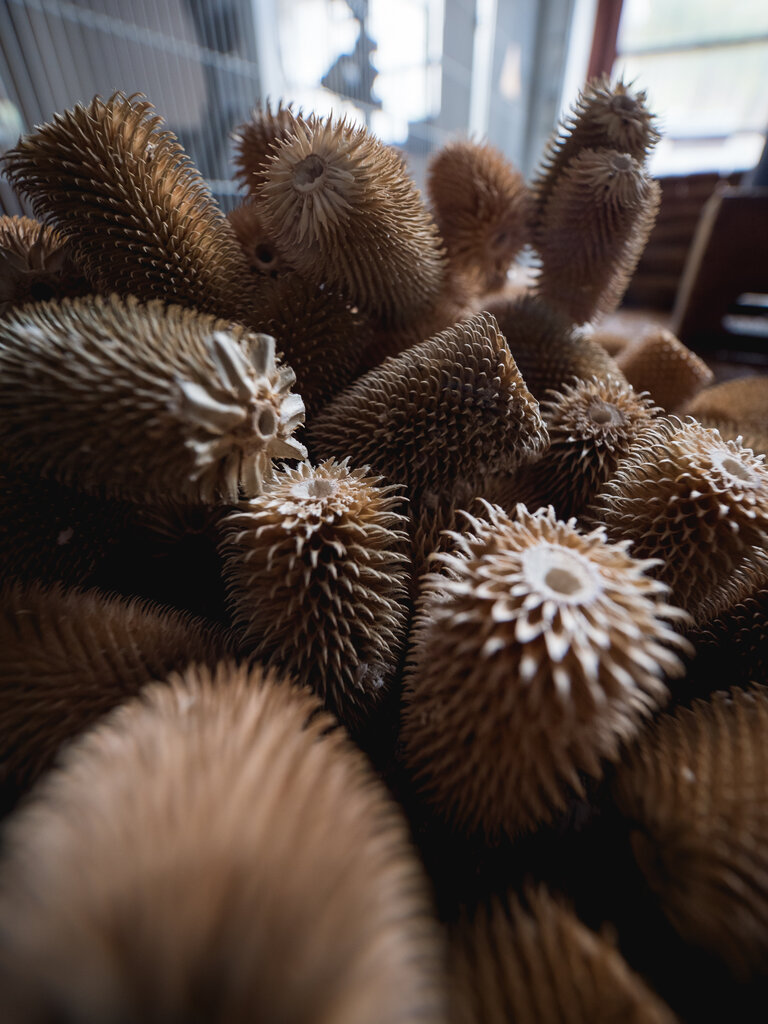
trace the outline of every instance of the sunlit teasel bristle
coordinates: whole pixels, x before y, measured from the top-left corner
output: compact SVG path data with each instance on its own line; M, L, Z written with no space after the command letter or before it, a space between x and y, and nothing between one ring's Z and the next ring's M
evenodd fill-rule
M346 462L327 461L312 469L307 463L279 470L263 494L224 518L225 540L223 550L240 647L256 659L273 665L315 691L332 711L353 730L367 720L386 697L403 648L407 620L409 568L406 518L394 510L402 504L402 496L363 469L350 470Z
M0 462L0 575L3 581L20 579L49 582L60 580L76 586L89 579L100 566L104 558L124 539L133 507L125 502L110 501L99 496L88 494L25 470L23 465L12 468Z
M91 290L81 270L75 265L70 248L63 237L54 229L28 217L0 216L0 315L15 307L28 303L67 296L81 295Z
M47 1019L114 1024L128 1020L181 1024L195 1019L243 1024L257 1020L304 1024L376 1024L416 1020L431 1024L445 1021L440 934L431 914L425 876L412 848L404 818L365 758L321 710L316 699L268 671L221 665L213 672L193 667L149 688L74 744L9 825L0 872L0 970L5 1024Z
M462 140L448 144L434 154L429 163L427 189L440 233L445 244L450 265L470 282L479 295L498 290L504 284L509 267L523 246L528 242L531 198L523 177L495 147Z
M5 174L18 191L30 199L37 216L59 229L95 290L190 305L219 316L248 321L252 311L249 269L232 230L204 180L149 102L117 93L106 102L96 96L88 107L78 105L39 128L3 157Z
M676 1018L668 1008L629 967L613 944L583 924L575 914L542 889L529 889L523 892L523 903L515 895L480 908L472 918L465 916L450 928L449 971L454 1024L541 1024L556 1021L560 1024L673 1024Z
M575 330L568 318L533 296L527 296L521 299L510 300L502 299L489 302L485 307L496 319L528 388L538 401L543 402L551 390L560 390L575 378L589 380L593 378L625 380L616 363L602 346L592 341L585 331Z
M686 406L685 411L698 419L710 418L731 421L748 433L768 435L768 376L758 375L729 380L701 390Z
M587 83L568 117L560 126L550 142L542 160L541 167L532 187L535 204L536 233L549 199L565 167L584 149L609 148L628 154L641 165L661 137L656 127L656 118L646 107L646 92L633 89L622 81L612 85L606 75Z
M561 171L541 214L536 244L542 262L535 290L547 303L560 310L575 323L582 323L614 310L620 302L655 221L660 199L660 187L629 154L607 149L581 149Z
M291 436L305 417L302 399L289 391L296 375L275 360L274 339L190 309L111 296L61 301L27 307L0 320L0 440L13 464L86 490L137 501L169 498L179 501L219 503L259 494L273 458L305 458L305 449Z
M768 542L768 471L761 456L733 441L724 441L719 434L692 420L685 423L673 418L659 419L641 433L615 473L599 492L592 509L595 521L605 524L611 541L630 540L636 557L660 560L653 573L670 586L673 601L698 618L699 606L718 588L724 585L738 566Z
M227 214L227 218L235 234L248 263L249 269L257 278L268 277L274 278L291 270L287 262L281 255L274 239L265 230L257 209L252 200L248 201L233 209ZM257 315L260 308L260 291L256 290L254 297L257 307Z
M757 454L768 455L768 430L764 431L748 424L746 429L732 419L723 419L719 417L712 417L705 414L694 414L694 418L707 428L717 430L723 439L738 441L744 448L748 448Z
M631 837L634 853L665 914L684 940L720 958L740 980L764 975L768 956L768 692L762 685L746 691L716 692L708 701L696 700L691 708L663 716L641 740L617 773L614 792L619 807L633 829Z
M527 388L494 318L483 312L381 364L342 393L310 424L309 443L315 458L349 457L354 466L369 465L389 483L406 485L410 499L421 501L451 495L458 480L470 489L494 471L510 471L541 454L548 442L537 402Z
M303 397L308 420L346 388L357 374L359 365L372 334L370 325L360 312L338 293L317 289L295 273L286 273L260 287L257 327L275 337L279 350L296 375L295 390Z
M280 100L277 107L273 112L269 101L252 109L250 120L237 127L232 134L234 145L234 160L236 168L236 176L250 193L254 193L263 181L263 173L266 165L274 151L274 144L281 142L289 137L297 121L304 123L300 113L295 114L290 103L285 107Z
M686 617L663 601L667 588L647 574L648 563L629 556L627 544L607 544L603 530L580 535L574 521L557 521L551 508L532 515L518 505L516 522L496 506L488 506L488 520L471 520L471 529L453 537L456 553L438 556L448 573L424 575L406 674L402 734L404 765L417 790L436 813L460 830L479 831L491 839L531 829L552 819L573 794L583 795L582 774L600 779L603 760L617 761L621 743L634 737L646 717L668 697L664 677L679 675L684 667L672 647L687 646L667 621Z
M579 515L594 498L603 484L613 475L621 458L626 455L639 432L652 421L658 410L647 395L640 394L624 382L609 378L602 380L580 380L551 393L550 398L541 404L542 415L550 437L550 447L537 462L524 468L506 483L510 501L495 499L506 508L520 500L532 511L543 505L552 504L560 518Z
M93 591L67 590L58 585L47 588L38 584L13 584L0 591L0 783L5 796L12 798L22 794L51 763L62 746L120 703L136 695L147 682L165 677L169 671L196 661L213 665L230 650L225 636L201 620L145 602L112 597Z
M438 231L398 153L364 129L342 122L312 117L307 121L295 119L289 136L276 146L256 198L265 227L278 241L285 258L313 283L341 290L358 308L388 325L401 325L429 309L440 291L445 273L445 261Z
M628 346L617 358L617 362L629 382L638 390L648 391L655 402L669 413L682 408L699 392L714 381L714 374L704 361L681 342L668 329L656 328L647 332L640 338Z

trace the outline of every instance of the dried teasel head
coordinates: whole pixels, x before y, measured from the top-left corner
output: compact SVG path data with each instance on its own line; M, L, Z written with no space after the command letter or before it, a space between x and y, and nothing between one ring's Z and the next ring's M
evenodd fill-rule
M455 536L456 554L437 556L449 572L422 577L421 598L408 659L402 733L404 763L418 790L436 812L461 830L480 830L490 839L527 830L552 819L573 792L583 796L582 774L600 779L603 759L618 760L620 743L634 737L643 721L668 696L663 677L679 675L683 667L673 647L686 645L666 620L685 617L663 601L667 589L646 574L650 564L630 557L627 544L608 544L601 529L585 535L578 532L574 521L558 522L551 508L532 515L519 505L515 522L498 507L488 506L487 521L471 520L471 529Z
M636 858L667 917L684 940L711 953L724 962L739 980L764 975L768 949L768 812L768 692L764 686L753 686L747 691L722 692L659 719L616 772L615 799L632 830L631 841Z
M63 237L53 229L29 217L0 216L0 316L13 308L27 303L68 296L85 294L89 289L81 271L74 263L70 249Z
M363 470L329 460L314 468L307 464L280 469L262 496L242 505L223 520L225 569L235 613L236 629L241 648L260 661L274 665L315 691L329 708L354 731L382 704L396 671L405 638L409 568L405 517L394 511L403 503L400 494Z
M275 241L264 228L258 212L253 202L248 201L230 211L227 215L227 219L235 234L248 263L251 273L259 279L263 277L274 278L291 270L281 254ZM260 313L261 301L261 292L257 290L256 295Z
M582 149L561 170L541 214L536 243L542 264L536 285L537 293L549 304L560 310L574 323L582 323L614 310L620 302L654 224L660 201L660 187L630 154L608 149Z
M626 348L616 359L625 376L636 389L648 391L656 403L669 412L681 408L695 395L714 380L714 373L701 358L685 346L669 330L658 328L646 332L643 336Z
M746 430L733 420L710 416L704 414L698 415L693 415L704 427L718 431L723 439L737 441L745 448L750 449L757 454L768 455L768 431L764 431L757 427L748 426Z
M149 102L116 92L107 102L96 96L88 107L78 105L27 136L3 160L6 175L19 192L29 198L37 216L57 228L70 246L94 290L191 305L210 313L247 322L253 312L251 275L235 236L205 182Z
M284 106L281 100L273 111L269 100L254 108L248 121L237 127L232 134L234 145L234 160L236 168L236 176L250 193L254 193L263 181L264 168L273 154L274 144L284 141L290 136L296 123L305 123L301 113L295 113L291 103Z
M438 294L444 279L445 262L437 229L398 153L375 138L366 128L354 128L345 122L311 117L306 121L294 117L290 135L275 146L256 199L265 228L277 238L286 260L311 282L342 291L360 310L391 326L400 325L429 309Z
M550 390L558 390L570 383L574 377L580 379L625 380L614 359L583 330L575 330L568 318L532 295L515 300L495 299L486 304L486 310L496 319L530 391L540 401L545 401Z
M451 267L474 285L478 295L497 290L504 284L509 267L528 239L531 199L522 176L495 147L462 140L445 145L433 155L429 163L427 189L440 233L445 244Z
M596 497L592 512L594 520L604 524L612 541L631 540L636 557L660 559L655 574L670 586L673 601L694 615L713 590L723 585L740 563L753 553L755 544L762 548L768 541L768 473L762 457L691 420L686 422L673 418L657 420L640 434L612 477Z
M656 127L656 119L646 106L646 93L620 81L612 85L607 75L588 82L580 93L571 113L560 126L549 143L532 187L535 206L534 223L534 243L537 244L539 226L550 197L566 166L584 149L609 148L628 155L641 164L661 137Z
M57 584L48 588L35 583L7 585L0 592L0 704L0 787L5 798L12 800L22 794L51 764L61 748L112 709L137 694L147 682L161 678L180 665L197 662L215 665L228 651L227 637L201 620L145 602L104 595L97 591L68 590Z
M74 1022L139 1020L177 1024L201 1017L213 1021L283 1021L295 1024L424 1020L426 1024L445 1020L440 972L442 948L430 913L426 882L398 808L363 757L320 710L315 699L268 672L222 665L214 673L195 667L147 689L75 744L13 822L0 871L0 972L3 976L4 1019L11 1024L55 1016Z
M737 425L744 431L768 435L768 377L758 375L750 377L743 377L727 381L705 388L689 401L685 408L686 412L698 419L710 418L731 421Z
M387 482L407 485L409 497L419 501L452 493L458 479L470 489L494 470L510 470L539 455L549 443L536 400L529 392L493 316L481 313L381 364L342 393L311 424L309 444L316 458L348 456L354 466L371 465Z
M576 914L543 889L525 889L522 901L515 896L483 906L471 917L467 914L451 927L449 951L451 998L456 1024L509 1024L537 1024L556 1020L562 1024L620 1024L629 1020L636 1024L674 1024L675 1016L630 968L612 943L583 924Z
M506 480L505 490L509 500L495 499L505 507L512 507L512 502L521 501L532 510L551 503L561 519L579 515L594 498L603 484L613 475L621 458L626 455L639 432L651 422L658 410L647 395L637 393L629 384L611 378L576 381L550 393L550 398L540 406L550 437L550 446L541 459Z
M237 500L241 488L247 497L259 493L274 457L305 457L305 449L291 436L303 420L303 402L289 390L295 378L291 369L276 362L274 339L192 310L113 297L61 301L29 307L0 320L0 441L14 462L82 489L135 500L169 497L181 501L212 503Z

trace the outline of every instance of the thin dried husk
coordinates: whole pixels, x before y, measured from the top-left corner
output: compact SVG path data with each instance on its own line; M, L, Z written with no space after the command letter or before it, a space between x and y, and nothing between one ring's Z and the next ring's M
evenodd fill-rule
M519 505L515 522L496 506L487 506L487 519L470 519L471 528L453 538L456 552L436 557L448 572L421 577L421 597L410 639L401 737L406 770L423 799L456 828L495 838L534 828L565 808L572 794L584 795L582 775L601 778L604 760L618 761L621 742L633 739L649 714L667 699L665 677L679 676L684 668L674 649L687 647L668 621L685 619L683 613L665 603L666 588L647 574L649 563L630 557L627 544L609 545L601 529L582 536L573 521L558 523L551 508L531 516Z
M440 938L430 913L426 882L399 810L364 758L320 710L316 700L268 671L221 665L213 672L195 666L147 689L68 750L66 757L13 821L0 874L0 949L5 1018L10 1024L38 1019L53 1007L66 1020L176 1024L196 1019L233 1022L280 1021L292 1024L379 1024L383 1021L444 1021Z
M172 498L179 501L212 503L237 500L241 490L248 496L259 493L274 457L305 457L305 449L291 436L304 419L302 398L289 392L296 375L275 361L274 339L192 310L112 296L38 304L0 320L0 439L10 463L91 492L134 500Z

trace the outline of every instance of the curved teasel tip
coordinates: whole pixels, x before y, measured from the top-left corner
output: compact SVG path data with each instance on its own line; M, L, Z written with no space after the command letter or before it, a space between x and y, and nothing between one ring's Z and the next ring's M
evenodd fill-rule
M273 155L275 145L288 137L292 132L294 125L305 120L301 111L294 111L293 103L284 104L281 98L274 109L268 98L265 102L257 104L252 111L249 120L238 126L231 134L234 144L234 158L236 169L236 176L249 192L255 193L263 179L263 173L266 165Z

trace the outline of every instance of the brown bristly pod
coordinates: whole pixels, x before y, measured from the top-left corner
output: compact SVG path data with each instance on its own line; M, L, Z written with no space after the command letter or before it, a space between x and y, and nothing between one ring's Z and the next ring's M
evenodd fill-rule
M313 468L307 463L280 469L264 493L223 518L225 573L235 614L235 632L241 649L254 659L273 665L315 691L329 709L355 733L387 699L404 644L408 610L407 589L410 573L405 526L408 520L396 511L402 504L402 495L365 469L350 469L347 463L329 460Z
M82 272L75 264L70 248L65 240L57 231L31 218L20 216L0 216L0 316L9 310L27 303L68 296L82 295L91 290Z
M617 363L628 380L636 389L649 392L654 401L669 413L684 407L699 392L714 381L714 373L702 359L688 348L668 330L659 327L649 330L617 356Z
M575 329L569 319L534 296L526 296L515 300L500 299L487 302L486 309L496 319L528 388L537 400L544 401L550 390L559 390L574 379L608 379L625 380L614 359L610 357L604 348L592 340L587 331Z
M705 388L689 401L684 411L700 420L706 417L734 422L745 431L768 435L768 378L764 374L733 379Z
M718 430L723 439L738 441L743 447L751 449L757 454L768 455L768 429L763 429L758 426L749 426L745 429L738 423L732 419L725 419L704 414L694 414L694 418L707 428Z
M254 193L262 182L264 168L273 154L275 144L287 139L293 132L296 122L304 123L301 112L295 113L292 104L283 105L280 100L274 111L268 99L265 103L258 104L252 111L249 120L238 126L232 133L234 145L234 161L236 169L236 177L249 193Z
M619 304L653 227L660 202L660 187L630 154L609 149L582 149L561 170L541 214L536 244L542 262L535 289L541 298L577 324L593 320L599 315L612 312Z
M258 494L275 458L305 458L305 448L291 436L304 420L303 400L289 391L296 377L291 369L276 362L274 339L197 311L155 301L145 304L113 295L38 304L10 314L0 321L0 442L10 463L89 491L137 501L170 498L179 501L218 503Z
M611 357L616 358L631 342L631 337L626 333L608 328L599 325L591 334L591 339L602 347Z
M372 335L372 330L366 318L339 293L314 287L294 272L286 272L275 280L264 283L260 289L257 325L260 329L275 337L279 350L296 375L295 390L302 396L308 420L349 385L358 373L361 360Z
M395 1024L407 1021L444 1022L443 942L432 916L426 880L398 808L361 753L320 709L316 700L269 671L222 665L214 671L193 667L147 689L70 747L60 764L9 824L0 875L0 972L3 976L4 1021L11 1023L58 1019L73 1022L180 1024L194 1019L238 1024L257 1020L301 1024Z
M273 278L290 271L290 267L281 255L274 239L265 230L257 209L252 201L246 201L227 213L227 219L233 230L247 260L250 272L258 278L264 277ZM256 289L255 300L258 308L257 315L261 304L261 292Z
M588 82L581 92L569 115L559 127L549 143L532 186L535 207L534 224L534 245L538 239L538 230L549 199L566 166L584 149L609 148L628 154L641 165L661 137L656 127L656 118L646 107L646 95L644 91L635 91L622 81L612 84L606 75Z
M451 925L449 936L449 972L453 1024L543 1024L555 1021L566 1024L675 1024L675 1015L629 966L611 941L587 927L570 908L541 888L526 888L521 899L511 894L506 900L497 898Z
M19 797L49 767L63 745L85 730L110 710L137 694L142 686L194 661L214 665L232 649L226 634L201 620L151 603L108 596L98 591L18 583L6 585L0 592L0 786L5 800Z
M378 140L367 129L339 121L310 117L307 121L294 117L289 136L275 146L256 197L258 210L266 228L277 239L285 259L311 282L341 291L362 312L380 320L382 326L402 326L429 309L440 292L445 273L445 259L438 231L398 153Z
M575 382L551 393L549 399L541 403L542 415L550 437L550 446L539 460L506 479L507 501L498 496L495 500L505 508L512 508L519 500L532 511L543 505L552 504L560 518L580 515L615 471L621 458L627 454L635 438L660 410L655 408L650 398L620 380L592 378Z
M253 311L251 274L234 233L211 194L210 189L152 105L143 98L116 93L105 102L97 95L87 107L78 105L27 135L3 157L5 174L20 194L29 197L36 215L59 230L95 290L189 305L216 315L248 322Z
M585 535L578 532L574 520L557 522L551 507L532 516L520 505L514 521L499 506L487 506L487 520L470 519L470 528L453 538L456 552L436 558L449 572L424 576L406 669L401 740L404 769L424 802L459 832L481 833L492 841L526 831L552 820L574 794L584 796L583 776L601 779L603 760L617 761L622 741L632 740L651 712L668 698L664 678L681 674L683 665L673 648L687 645L666 620L685 619L684 613L663 601L667 588L647 574L648 563L629 556L627 543L608 544L601 528Z
M673 600L697 618L700 604L725 583L744 558L768 543L768 471L761 456L733 441L724 441L716 430L709 430L694 420L684 422L673 417L657 419L639 435L611 479L602 487L591 509L590 517L606 526L611 541L631 540L633 553L639 558L660 560L653 573L670 586Z
M88 494L25 470L24 466L11 467L0 463L0 576L4 582L18 579L49 582L60 580L72 585L79 585L91 578L103 560L124 538L132 510L128 503L109 500L97 495Z
M422 343L412 347L361 377L311 422L308 443L315 458L348 457L354 466L369 465L389 483L406 485L411 500L426 501L452 494L457 479L470 490L493 471L509 471L540 455L549 443L537 403L527 388L494 318L483 312Z
M509 266L529 239L531 198L522 175L495 147L466 140L457 140L442 147L429 160L427 190L440 234L445 244L451 267L471 283L475 292L481 294L498 290L504 284Z
M614 787L615 799L631 830L630 838L635 856L668 919L685 941L721 959L739 980L765 975L768 961L768 690L757 684L749 689L720 692L660 718L641 739L617 771Z

